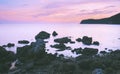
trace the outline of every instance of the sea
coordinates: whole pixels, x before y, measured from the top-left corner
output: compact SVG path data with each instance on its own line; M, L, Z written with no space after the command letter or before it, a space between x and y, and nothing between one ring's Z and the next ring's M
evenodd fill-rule
M6 48L8 51L12 51L16 53L16 51L17 47L21 47L26 45L24 44L18 44L18 41L21 40L27 40L31 42L35 42L35 37L39 32L44 31L48 32L48 33L52 34L53 31L56 31L58 34L58 36L54 37L51 35L49 39L47 39L48 43L46 45L46 49L50 50L46 52L54 54L55 53L64 54L66 56L72 57L76 57L77 55L72 53L70 50L60 51L55 51L58 49L52 48L49 46L52 45L57 44L54 41L54 39L64 37L69 37L73 40L72 41L75 41L75 43L76 44L71 44L69 43L64 45L69 46L73 49L76 48L83 48L87 47L92 48L96 48L100 50L98 51L102 51L108 49L108 51L111 50L115 50L120 49L120 25L110 24L0 24L0 46L5 45L7 45L9 43L14 43L16 47ZM94 42L95 41L101 42L99 46L91 45L85 45L74 40L78 39L76 38L82 38L84 36L92 37ZM30 44L29 42L28 46Z

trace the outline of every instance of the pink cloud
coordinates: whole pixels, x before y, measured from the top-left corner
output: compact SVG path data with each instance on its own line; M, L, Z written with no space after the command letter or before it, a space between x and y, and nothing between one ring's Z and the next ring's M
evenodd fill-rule
M81 0L82 1L78 0L75 1L71 0L68 3L68 0L64 1L66 0L61 0L55 1L43 0L45 1L41 0L42 1L35 0L35 2L31 1L27 1L27 0L26 1L22 3L24 4L18 4L23 6L12 7L14 8L11 7L3 6L0 5L0 20L5 20L20 22L40 22L57 23L62 23L60 22L67 23L73 22L75 23L79 23L82 19L91 18L102 18L107 17L114 14L119 12L120 10L120 5L116 4L119 2L113 2L112 0L108 1L110 2L106 1L107 3L101 1L93 0L93 2L87 1L89 0L83 0L85 1Z

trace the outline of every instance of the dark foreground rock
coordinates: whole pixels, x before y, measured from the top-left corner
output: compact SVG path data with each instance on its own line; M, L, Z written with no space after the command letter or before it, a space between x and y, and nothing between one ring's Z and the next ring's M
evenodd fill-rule
M52 45L52 47L59 49L60 51L63 50L69 49L74 53L78 54L78 56L74 58L72 57L67 57L62 54L60 54L56 52L55 54L47 53L46 50L46 42L43 40L49 37L47 37L42 39L40 38L36 38L36 41L31 43L32 44L21 47L19 47L18 46L16 55L12 52L11 51L7 51L2 47L0 47L0 74L88 74L104 72L104 74L120 74L120 50L116 50L107 52L104 53L99 55L98 53L98 49L94 48L87 48L89 47L81 48L82 47L73 49L64 45L64 44L72 41L68 38L67 39L65 38L66 41L64 42L63 40L65 39L58 41L59 44ZM15 59L16 60L16 63L15 64L16 68L9 70L9 69L11 65L11 61L12 63ZM92 42L91 37L89 40L89 37L85 37L85 43L91 44ZM16 59L14 58L17 58L17 61ZM88 39L88 43L87 41Z
M20 44L28 44L30 42L26 40L21 40L17 42Z
M16 57L14 53L10 51L6 51L6 49L4 49L4 48L0 46L0 74L5 74L3 73L8 72L8 71L11 66L11 64L14 60L15 62Z

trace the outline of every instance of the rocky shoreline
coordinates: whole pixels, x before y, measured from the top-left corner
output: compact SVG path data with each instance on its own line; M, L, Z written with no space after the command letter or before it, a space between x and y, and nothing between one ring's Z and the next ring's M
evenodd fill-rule
M66 57L62 54L54 53L56 54L47 53L46 44L45 38L46 39L50 38L50 34L44 31L41 31L40 33L35 36L36 41L22 47L17 47L17 52L16 54L10 51L7 51L4 46L0 46L0 74L119 74L120 72L120 51L119 49L112 51L114 50L108 51L100 51L100 53L98 53L99 50L95 48L87 48L89 47L81 48L76 48L72 49L71 47L68 47L64 44L70 43L74 44L77 40L77 42L81 42L85 45L94 45L98 46L101 44L97 41L93 41L93 39L92 37L84 36L81 38L77 38L76 41L72 41L69 37L66 37L54 39L54 41L56 44L50 46L53 48L59 49L55 51L60 51L69 50L74 54L78 54L79 56L74 58L72 57ZM58 33L54 31L52 34L53 38L54 37L58 35ZM14 66L16 67L11 68L11 64L15 61ZM24 41L23 39L22 43L28 43L28 41Z

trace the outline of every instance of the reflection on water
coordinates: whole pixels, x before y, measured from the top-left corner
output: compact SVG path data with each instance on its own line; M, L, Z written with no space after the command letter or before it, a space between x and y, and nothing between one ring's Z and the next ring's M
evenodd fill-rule
M11 43L15 43L16 45L16 47L12 48L11 48L7 50L11 50L15 52L17 46L22 46L16 42L18 42L18 40L28 40L32 42L32 41L36 41L34 39L35 35L37 35L40 31L44 31L43 30L48 32L51 33L54 31L55 31L59 34L58 35L56 38L60 38L61 37L71 36L72 40L74 40L79 37L82 38L84 36L86 36L93 37L93 41L98 41L100 42L100 46L96 46L90 45L92 46L86 46L81 43L69 44L66 46L71 46L72 48L76 48L80 47L84 48L85 47L90 47L99 48L99 50L104 50L105 48L114 49L120 49L120 40L117 38L120 38L120 26L118 25L89 25L73 24L60 24L56 25L44 24L0 24L0 45L2 45L6 44L10 42ZM55 38L55 37L50 36L52 37L49 40L48 38L49 43L47 43L47 49L54 49L49 51L50 52L54 53L57 51L53 51L56 49L50 48L50 46L48 45L55 44L53 40L55 39ZM71 54L72 53L68 51L64 51L59 53L63 53L67 55Z

